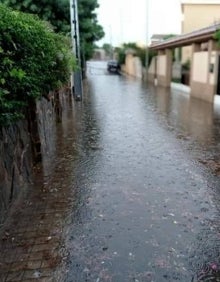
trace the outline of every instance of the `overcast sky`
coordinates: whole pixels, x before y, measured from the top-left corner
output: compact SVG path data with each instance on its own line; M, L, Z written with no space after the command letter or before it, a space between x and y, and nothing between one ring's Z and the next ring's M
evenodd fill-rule
M181 13L180 0L97 0L100 6L97 12L99 23L103 26L106 36L97 44L101 46L104 43L111 43L114 47L126 42L138 42L144 44L149 40L152 35L156 33L169 34L179 34L181 31ZM149 6L148 12L149 16L147 22L147 1ZM147 29L149 32L149 36L147 40Z

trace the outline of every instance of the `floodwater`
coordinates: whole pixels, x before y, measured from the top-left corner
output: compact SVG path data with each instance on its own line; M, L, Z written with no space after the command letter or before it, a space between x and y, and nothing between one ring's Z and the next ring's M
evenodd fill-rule
M220 142L220 104L213 105L198 100L190 99L189 95L176 91L168 91L162 88L146 87L141 81L123 76L106 74L104 63L89 62L88 67L88 81L86 82L83 103L76 102L74 111L75 125L74 149L76 156L74 160L72 178L74 182L72 194L73 201L72 210L68 220L68 232L67 245L69 254L67 264L66 282L102 282L106 281L123 282L171 282L220 281L220 166L219 162Z

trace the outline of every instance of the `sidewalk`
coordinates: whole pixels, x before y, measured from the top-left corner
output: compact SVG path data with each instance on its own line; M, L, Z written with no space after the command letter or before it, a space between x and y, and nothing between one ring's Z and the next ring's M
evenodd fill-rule
M31 281L62 281L62 265L65 255L65 251L63 243L64 235L64 226L66 222L66 217L70 201L69 177L71 166L68 167L68 156L63 156L63 158L56 158L55 170L48 178L43 177L40 169L36 172L34 183L26 194L25 198L17 203L1 230L0 237L0 282L11 281L20 281L24 282Z

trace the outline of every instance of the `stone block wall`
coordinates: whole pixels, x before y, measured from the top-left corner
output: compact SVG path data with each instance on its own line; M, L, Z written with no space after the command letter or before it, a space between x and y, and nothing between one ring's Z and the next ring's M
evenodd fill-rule
M38 130L38 134L41 146L41 157L42 163L46 170L50 165L51 157L52 156L55 149L56 133L56 118L54 102L54 94L52 94L51 99L51 101L45 103L45 99L42 99L36 103L36 111L37 115L36 115Z
M6 128L1 128L0 131L0 224L5 220L6 214L14 200L18 198L18 197L25 188L30 181L32 158L31 147L31 143L30 136L28 130L28 125L26 121L22 121L17 123Z
M11 206L18 197L24 193L29 185L30 186L33 167L37 162L42 162L43 166L45 170L51 166L53 162L52 156L56 147L56 123L62 121L62 108L65 107L65 101L71 102L69 89L65 89L61 91L50 93L47 99L43 98L39 101L29 106L27 117L27 120L21 121L6 128L0 128L0 224L4 221Z

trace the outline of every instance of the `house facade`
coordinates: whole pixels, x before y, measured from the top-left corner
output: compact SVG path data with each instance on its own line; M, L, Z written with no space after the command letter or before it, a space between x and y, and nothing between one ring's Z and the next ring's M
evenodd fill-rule
M154 44L164 41L167 37L169 35L165 34L153 34L151 38L151 44L150 42L151 45Z
M215 24L219 24L220 22L220 0L182 0L181 2L182 18L182 34L184 34ZM192 48L190 47L184 47L182 51L182 62L184 63L191 59L192 53Z
M158 85L166 87L170 87L172 83L172 66L173 64L172 51L177 48L181 48L187 46L191 46L192 52L189 73L189 86L187 91L189 91L191 96L197 98L213 103L215 95L220 93L220 49L217 41L214 37L216 30L220 30L220 24L217 24L175 37L154 45L150 46L150 49L157 52L157 56L151 62L150 68L148 70L148 81L155 84L155 79ZM206 50L204 50L204 46L206 46Z

